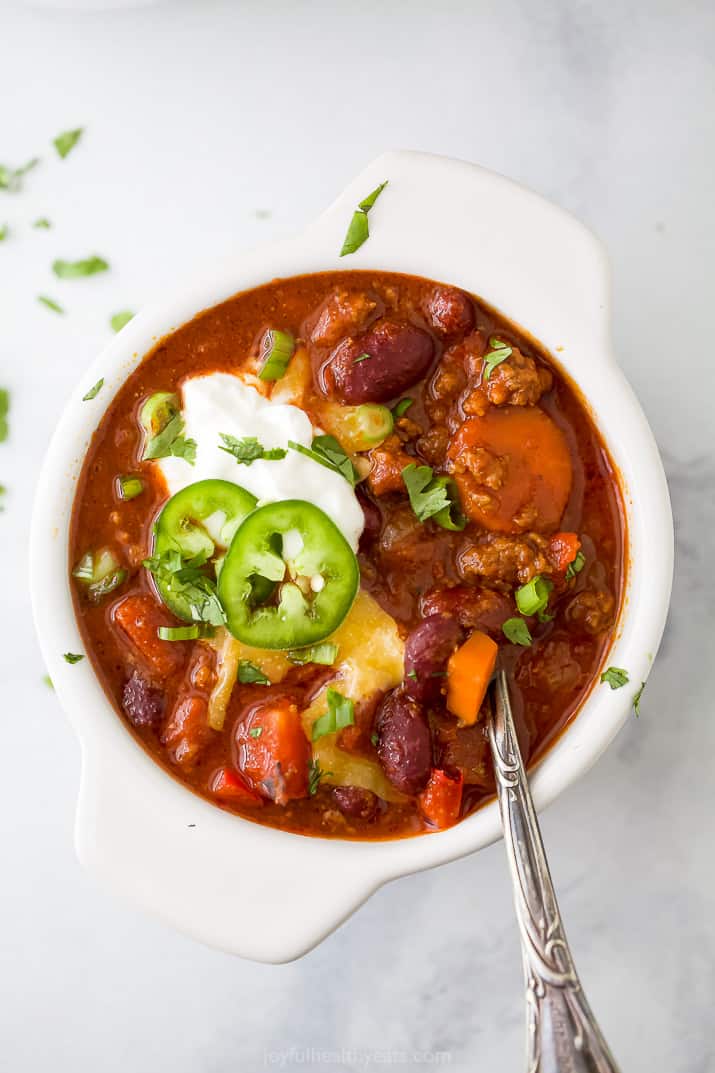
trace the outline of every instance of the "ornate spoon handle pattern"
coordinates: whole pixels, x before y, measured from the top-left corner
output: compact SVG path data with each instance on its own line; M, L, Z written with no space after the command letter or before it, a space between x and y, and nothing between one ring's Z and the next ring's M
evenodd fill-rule
M583 992L565 935L513 721L506 674L500 669L491 685L489 735L495 770L499 805L513 886L515 904L521 939L526 991L528 1073L618 1073L618 1068L602 1035Z

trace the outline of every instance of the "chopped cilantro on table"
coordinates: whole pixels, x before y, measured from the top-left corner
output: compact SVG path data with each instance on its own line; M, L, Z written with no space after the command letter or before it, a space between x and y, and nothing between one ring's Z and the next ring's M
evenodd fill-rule
M130 311L122 311L113 315L110 320L110 325L114 332L118 332L128 323L134 318L135 314Z
M37 295L37 301L52 311L59 314L64 314L65 312L63 307L53 299L45 295Z
M33 158L24 165L18 168L12 168L5 165L0 165L0 190L4 190L8 192L15 193L21 189L23 180L26 174L33 169L39 164L39 158Z
M109 265L107 261L95 254L87 258L74 261L59 259L55 260L52 265L52 270L58 278L67 280L91 276L109 270Z
M10 402L10 398L9 391L4 388L0 388L0 443L4 442L8 438L9 432L9 425L8 418Z
M82 136L84 128L76 128L78 129L69 130L62 132L53 139L53 143L61 159L65 159L75 146Z

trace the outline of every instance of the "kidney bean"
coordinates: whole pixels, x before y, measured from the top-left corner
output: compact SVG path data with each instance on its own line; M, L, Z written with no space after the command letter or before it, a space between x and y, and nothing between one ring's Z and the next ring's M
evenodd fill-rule
M397 689L386 695L378 711L376 719L377 748L378 757L387 777L399 791L414 795L424 788L430 773L432 761L432 745L429 727L421 707L401 690Z
M153 687L135 670L124 685L122 696L122 707L130 723L136 727L143 727L155 725L161 720L164 709L164 699L161 691Z
M507 596L493 590L463 585L459 585L449 588L430 589L422 597L420 603L420 611L425 617L439 614L455 618L464 629L480 629L499 638L504 621L515 614L513 603Z
M473 329L475 321L475 317L473 304L467 295L460 291L450 287L436 287L427 298L423 307L423 311L430 326L437 334L444 338L465 335Z
M331 792L333 800L340 811L347 817L356 819L371 820L375 818L379 807L379 798L371 791L355 786L334 786Z
M360 538L359 551L365 551L371 547L379 537L382 526L382 514L378 506L359 486L356 490L356 495L364 515L364 528Z
M319 371L319 387L325 394L336 397L346 403L385 402L401 394L424 376L428 371L434 356L434 342L425 331L409 323L382 318L361 335L344 339L334 350ZM369 356L360 360L364 354Z
M403 689L406 695L415 701L423 704L438 701L443 684L447 661L461 640L463 631L458 621L454 618L439 614L433 614L426 618L409 634L405 646L404 664L405 674Z

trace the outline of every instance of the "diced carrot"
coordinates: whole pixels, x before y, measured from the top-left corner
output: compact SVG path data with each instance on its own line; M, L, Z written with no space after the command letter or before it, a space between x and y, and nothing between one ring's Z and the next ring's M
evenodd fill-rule
M113 620L122 630L147 668L162 678L170 676L183 665L185 658L185 642L171 642L160 639L157 631L160 626L172 625L175 621L161 608L149 593L134 593L124 597L113 609Z
M448 662L447 671L447 697L446 702L448 710L465 724L474 724L477 720L481 706L495 666L498 650L497 644L486 634L480 631L474 631L465 643L453 653Z
M308 769L312 754L311 747L304 731L297 706L291 697L283 695L263 701L251 708L246 717L237 726L236 737L240 770L252 788L279 804L285 804L292 799L306 797L308 793Z
M263 801L259 794L250 789L246 782L235 772L230 768L225 766L216 770L209 783L210 792L221 799L246 806L262 807Z
M520 518L528 518L528 528L539 531L557 528L567 503L572 483L572 466L568 446L562 430L543 410L534 406L504 406L490 409L481 417L470 417L460 427L449 450L449 457L455 464L455 479L460 490L463 510L470 519L490 530L510 533L523 531L524 525ZM482 447L502 461L505 468L502 480L497 488L485 487L469 469L470 450Z
M419 796L419 804L423 815L428 822L439 829L448 828L457 822L460 814L463 788L463 776L461 772L452 775L440 769L433 769L426 787Z
M581 546L581 542L577 534L572 532L556 532L549 540L548 556L558 573L565 573L570 563L574 561Z

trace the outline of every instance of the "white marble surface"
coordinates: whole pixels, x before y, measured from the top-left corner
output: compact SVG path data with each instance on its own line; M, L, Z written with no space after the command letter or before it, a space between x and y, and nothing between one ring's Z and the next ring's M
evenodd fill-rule
M0 663L3 692L0 798L0 1067L11 1072L233 1073L276 1065L353 1070L386 1063L384 1051L408 1052L400 1068L422 1068L417 1052L448 1052L449 1068L466 1072L523 1069L520 966L502 847L385 888L335 935L302 961L283 967L258 966L203 949L99 892L74 860L72 826L80 752L43 674L28 607L26 565L28 517L34 480L47 439L70 386L108 335L108 314L147 303L198 263L293 229L315 214L365 162L387 147L414 147L472 159L524 181L579 215L601 235L613 256L615 342L664 452L677 518L678 554L672 617L637 720L633 719L597 767L547 811L543 824L564 915L587 990L625 1073L715 1071L712 1012L715 972L712 755L715 747L712 534L715 519L712 403L715 375L711 346L715 143L715 10L704 2L418 2L195 2L121 12L71 13L3 5L0 159L16 164L39 152L46 158L17 197L0 194L0 225L7 219L12 235L0 248L0 383L12 389L11 440L0 448L0 482L9 487L0 532L3 568ZM97 251L113 263L107 276L69 284L55 281L48 268L54 256L73 258ZM85 140L65 162L52 157L51 136L74 125L87 125ZM55 296L69 311L59 318L35 303L38 292ZM359 1051L324 1061L302 1048ZM51 232L28 228L39 215L53 219Z

